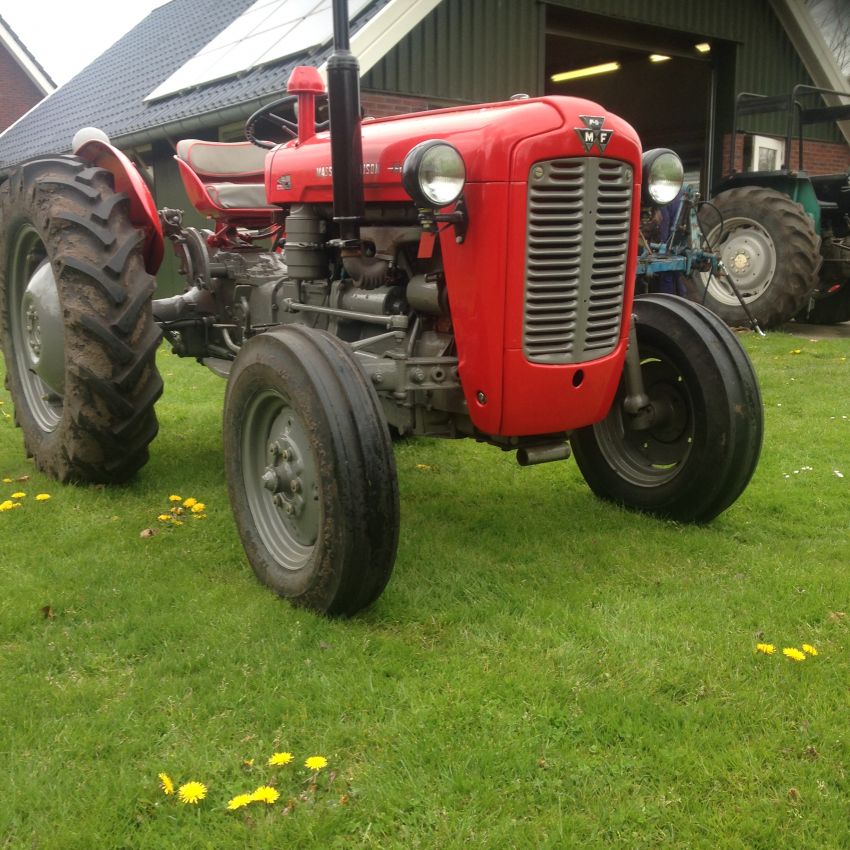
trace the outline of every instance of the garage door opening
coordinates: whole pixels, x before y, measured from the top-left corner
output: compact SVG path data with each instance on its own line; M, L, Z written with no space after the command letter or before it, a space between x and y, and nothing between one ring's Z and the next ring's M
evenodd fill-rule
M684 162L688 182L705 190L710 181L713 88L712 42L702 37L549 6L547 10L545 54L545 93L588 98L628 121L638 132L645 150L655 147L669 147L676 151ZM556 81L563 73L607 66L610 70Z

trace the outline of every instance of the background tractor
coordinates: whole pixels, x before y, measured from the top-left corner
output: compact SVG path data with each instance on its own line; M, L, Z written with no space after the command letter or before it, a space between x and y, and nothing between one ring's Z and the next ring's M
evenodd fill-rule
M184 226L179 210L158 210L134 167L96 131L77 135L74 155L42 158L20 166L0 189L0 317L8 385L27 450L41 470L61 481L122 482L143 466L157 428L154 406L162 388L154 356L163 333L177 355L194 358L225 378L224 463L232 509L248 560L261 580L296 603L329 614L352 614L379 597L393 569L399 533L399 500L390 433L472 438L515 453L522 465L565 459L572 453L595 494L635 509L680 521L707 522L737 500L755 470L762 440L762 404L753 367L734 334L709 310L681 299L656 295L634 298L641 202L668 203L681 191L682 165L675 156L653 156L642 173L640 141L630 126L590 101L560 97L527 98L377 120L360 120L358 63L349 50L346 2L334 3L334 53L328 64L328 96L316 68L298 67L288 82L288 95L250 116L244 144L182 140L176 158L191 202L212 221L209 231ZM187 282L183 294L152 299L165 239L174 243Z
M817 323L835 323L850 320L850 172L810 177L803 169L803 128L807 125L850 118L850 105L822 106L819 98L824 94L846 94L798 84L790 94L772 97L742 92L736 99L731 147L730 175L716 190L711 202L701 206L700 223L710 249L718 252L728 278L703 272L695 276L691 294L731 325L748 325L749 321L744 304L763 328L776 327L791 319ZM735 171L736 143L742 117L769 112L786 113L785 163L778 169L740 173ZM795 125L798 131L798 170L788 167Z

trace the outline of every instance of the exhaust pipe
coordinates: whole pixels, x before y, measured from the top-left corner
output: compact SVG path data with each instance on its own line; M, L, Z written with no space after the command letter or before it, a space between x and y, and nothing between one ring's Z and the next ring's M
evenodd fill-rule
M523 447L517 450L516 456L518 463L522 466L526 466L568 459L571 453L570 443L564 442L551 443L533 446Z
M331 153L333 177L334 220L339 224L340 238L344 243L358 243L360 234L359 225L365 213L363 190L363 162L360 113L359 62L350 50L348 11L348 0L333 0L334 50L327 64Z

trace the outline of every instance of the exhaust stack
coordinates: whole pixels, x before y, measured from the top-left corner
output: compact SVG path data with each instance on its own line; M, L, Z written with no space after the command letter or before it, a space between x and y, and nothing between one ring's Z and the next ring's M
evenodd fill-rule
M340 238L343 242L359 242L359 224L364 215L363 178L363 164L360 111L359 62L350 51L348 11L348 0L333 0L334 51L327 62L331 153L333 180L334 220L339 224Z

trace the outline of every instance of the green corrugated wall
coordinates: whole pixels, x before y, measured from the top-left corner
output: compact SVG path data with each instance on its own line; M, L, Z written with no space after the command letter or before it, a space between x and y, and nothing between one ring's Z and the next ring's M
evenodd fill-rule
M535 0L445 0L363 78L362 88L479 102L501 100L519 91L536 94L540 85L540 65L543 50L541 8Z
M476 102L504 99L514 92L542 93L544 46L543 37L544 4L536 0L445 0L380 62L364 76L362 88ZM687 32L738 44L735 78L729 93L720 92L731 100L731 89L771 94L787 93L796 83L812 81L767 0L551 0L549 5ZM784 125L774 119L762 117L750 121L751 128L776 133L784 132ZM839 139L821 126L811 134L820 138ZM721 112L731 110L731 103L719 103Z

